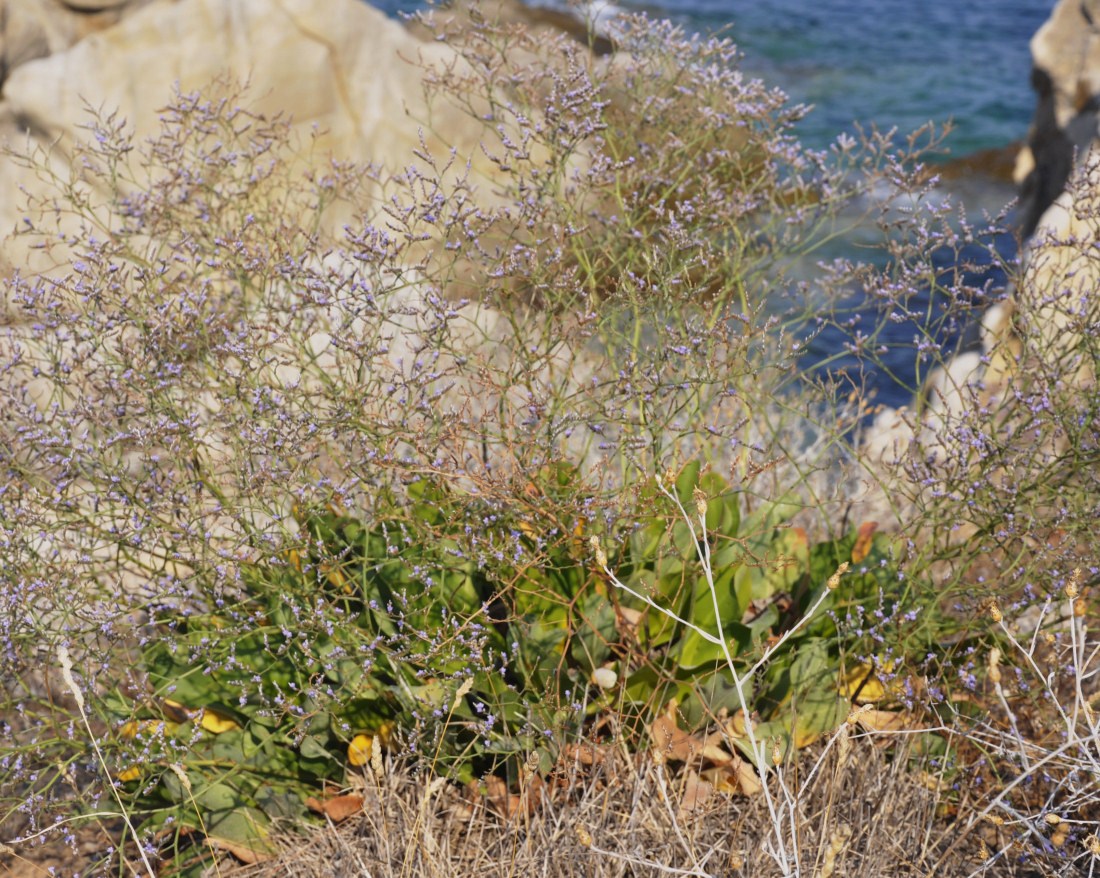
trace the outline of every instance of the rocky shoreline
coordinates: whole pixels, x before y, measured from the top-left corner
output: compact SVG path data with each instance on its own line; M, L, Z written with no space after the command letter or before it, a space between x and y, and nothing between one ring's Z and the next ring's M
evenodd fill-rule
M85 120L85 107L120 107L121 115L145 129L165 95L148 85L161 79L165 93L175 81L186 92L226 75L249 79L254 94L295 118L303 129L316 123L330 131L321 147L353 160L396 161L415 141L415 120L420 102L419 70L412 60L440 52L422 26L403 27L360 0L326 3L322 12L309 3L278 3L268 0L2 0L0 12L0 139L19 146L29 135L33 144L64 144ZM1036 109L1025 147L962 157L945 167L944 174L981 172L1004 178L1010 165L1020 192L1021 227L1026 236L1035 230L1042 215L1064 189L1076 153L1088 147L1096 136L1100 65L1100 1L1061 2L1032 41L1032 81L1037 94ZM496 0L478 5L482 15L540 30L565 31L586 42L584 24L560 10L526 6L517 0ZM14 206L0 207L0 230L13 228ZM0 176L9 187L23 182L4 161ZM607 39L597 38L592 47L600 54L611 49Z
M448 50L416 27L407 28L359 0L332 0L323 4L294 0L3 0L0 39L0 140L48 155L62 169L89 108L114 108L144 137L157 126L157 112L174 82L184 92L203 88L223 76L247 79L260 111L288 114L318 162L331 154L397 171L418 143L427 114L422 87L422 66L446 62ZM1090 224L1078 219L1072 197L1063 192L1075 166L1092 168L1100 97L1100 0L1061 0L1031 43L1037 104L1026 146L1016 154L1014 176L1020 188L1023 231L1038 240L1057 234L1095 234ZM1075 290L1094 268L1064 254L1056 261L1032 259L1026 287L985 316L983 352L965 355L929 383L941 409L960 404L962 385L998 382L997 370L1009 370L1008 358L994 352L1012 350L1019 325L1036 322L1067 330L1040 291L1075 276ZM922 429L938 429L937 405L931 406L932 421L920 428L906 412L883 412L867 441L877 454L909 442ZM495 0L485 12L536 28L570 28L568 16L506 0ZM480 131L469 117L457 112L431 121L474 163L485 160L476 147ZM26 250L17 237L8 237L1 252L6 271L46 269L40 254ZM36 173L7 158L0 162L0 183L6 192L36 191ZM13 230L20 222L19 198L7 198L0 206L0 229ZM961 166L988 165L985 156L962 160ZM7 321L19 320L8 306Z

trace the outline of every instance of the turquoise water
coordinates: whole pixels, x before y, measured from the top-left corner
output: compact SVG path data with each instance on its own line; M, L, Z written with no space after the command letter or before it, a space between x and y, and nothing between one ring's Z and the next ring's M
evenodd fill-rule
M666 0L662 2L616 1L618 7L672 19L692 30L725 33L743 50L745 69L784 89L795 101L814 105L814 111L800 127L801 138L810 146L822 147L856 122L908 132L931 120L940 124L954 118L956 126L949 143L955 157L980 149L1002 146L1024 137L1034 102L1029 83L1030 65L1028 41L1052 10L1054 0L720 0ZM422 8L425 4L411 0L377 0L376 4L391 14Z

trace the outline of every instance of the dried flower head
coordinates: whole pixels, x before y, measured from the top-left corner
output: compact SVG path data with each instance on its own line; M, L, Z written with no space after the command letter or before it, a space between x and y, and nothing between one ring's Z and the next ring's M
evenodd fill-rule
M597 535L592 535L589 541L590 547L595 557L597 565L602 569L606 569L608 561L599 539Z
M699 487L693 488L693 498L697 514L701 520L705 520L708 503L707 495Z
M828 589L835 590L839 587L841 577L849 570L849 562L845 561L840 564L834 574L830 576L827 582Z
M988 671L990 680L995 683L1000 683L1002 678L1001 671L999 665L1001 657L1001 651L995 647L990 650L988 657Z
M1080 593L1080 585L1082 577L1081 569L1078 567L1073 570L1065 586L1065 591L1066 597L1072 600L1076 599Z

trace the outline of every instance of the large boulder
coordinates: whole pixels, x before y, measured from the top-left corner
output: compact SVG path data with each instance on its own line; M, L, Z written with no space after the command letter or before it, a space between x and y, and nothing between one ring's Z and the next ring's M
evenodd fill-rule
M1044 374L1081 392L1089 392L1096 382L1095 354L1086 343L1100 325L1100 304L1094 292L1100 282L1100 258L1095 249L1100 236L1100 0L1060 0L1031 41L1033 84L1038 97L1027 145L1017 161L1017 181L1021 186L1021 224L1026 240L1022 270L1009 298L983 315L981 355L968 354L935 371L927 384L923 421L904 411L883 411L865 436L864 449L873 460L896 460L915 443L923 448L937 443L946 423L964 417L974 405L983 405L1011 383L1023 365L1028 375Z
M487 20L505 27L520 27L537 37L554 38L563 33L580 43L587 45L598 55L605 55L613 51L613 44L606 32L606 18L619 12L613 7L601 8L595 4L586 7L560 8L526 3L521 0L457 0L431 12L432 28L414 17L408 24L411 33L425 40L431 40L440 29L460 28L478 20Z
M1031 47L1033 61L1032 82L1038 97L1027 145L1017 166L1017 179L1021 186L1021 208L1023 231L1027 236L1036 228L1043 213L1061 193L1070 175L1075 154L1087 149L1097 135L1098 109L1100 105L1100 0L1059 0L1050 17L1033 37Z
M88 122L88 107L117 110L141 140L159 127L158 110L166 104L174 86L185 92L205 89L221 77L249 81L249 107L263 113L289 115L302 135L304 160L325 163L330 157L375 164L390 172L404 169L424 130L429 148L443 148L431 132L438 131L476 163L485 161L475 148L482 126L460 111L443 105L433 108L430 120L423 89L421 66L450 61L451 50L440 44L425 44L375 8L358 0L156 0L108 29L85 37L70 48L17 66L6 82L0 107L0 137L22 149L21 137L50 150L59 167L66 166L80 126ZM9 161L0 161L0 189L11 194L23 185L35 192L38 176ZM21 215L17 197L0 200L0 236L12 231ZM25 250L8 250L8 261L19 266L32 256Z
M65 50L86 36L112 26L124 15L146 5L151 0L0 0L0 86L4 83L11 71L29 61Z
M1029 348L1031 362L1048 371L1051 377L1084 391L1093 387L1096 379L1095 340L1100 324L1100 297L1095 293L1100 286L1100 180L1100 144L1094 143L1082 152L1071 175L1068 186L1043 213L1029 242L1025 256L1024 270L1015 292L1018 326Z

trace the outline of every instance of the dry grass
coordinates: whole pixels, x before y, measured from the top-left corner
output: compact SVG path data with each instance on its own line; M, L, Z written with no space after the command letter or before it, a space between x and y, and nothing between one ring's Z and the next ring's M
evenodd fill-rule
M691 773L644 759L637 763L621 758L562 776L540 806L507 819L487 800L474 801L457 788L447 787L430 794L423 778L403 769L364 782L364 812L288 846L278 859L232 872L237 876L315 878L437 878L441 876L552 878L681 875L718 876L770 876L782 874L761 848L769 823L761 798L714 793L691 808L681 809ZM958 846L945 863L939 860L953 841L942 795L921 780L898 745L884 749L865 739L856 742L842 767L833 760L798 806L801 817L799 839L804 875L908 876L973 874L979 841ZM988 874L1025 874L1004 863Z

